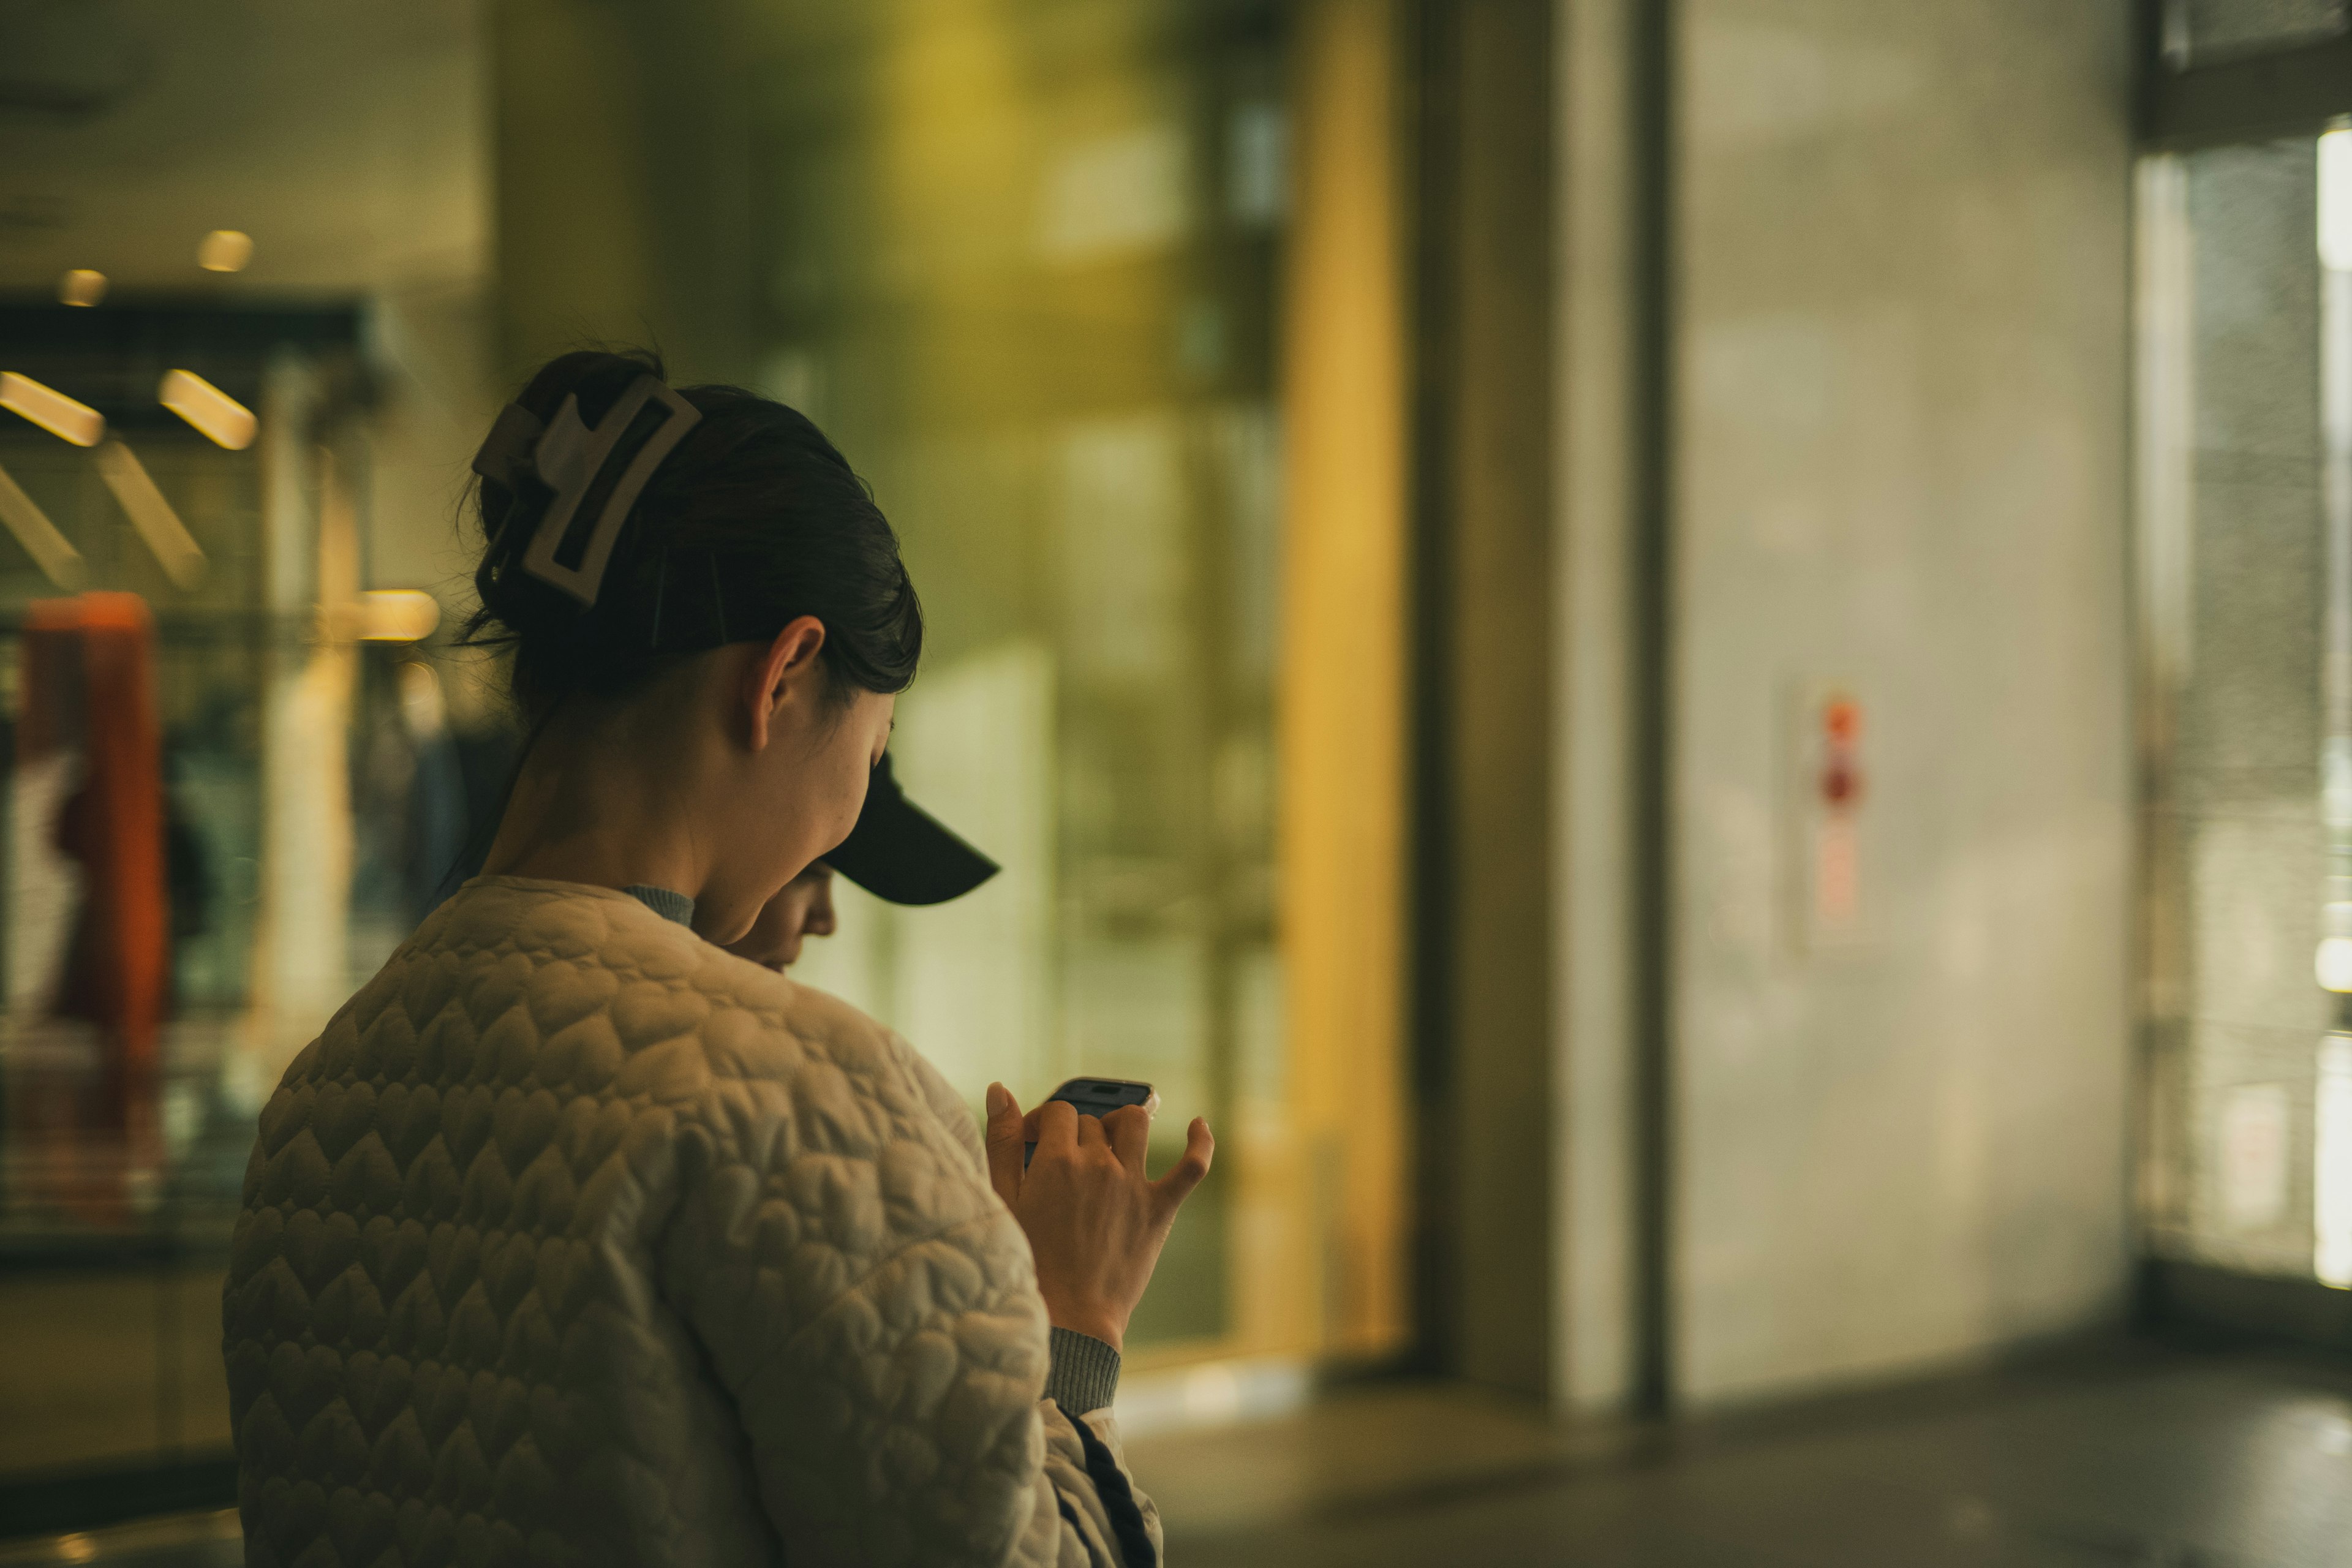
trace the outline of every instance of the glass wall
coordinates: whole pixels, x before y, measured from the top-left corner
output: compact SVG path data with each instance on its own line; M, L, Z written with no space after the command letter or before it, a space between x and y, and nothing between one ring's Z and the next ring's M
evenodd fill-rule
M1030 1103L1076 1072L1148 1079L1160 1088L1164 1161L1195 1113L1223 1129L1283 1114L1272 855L1272 707L1279 456L1273 401L1273 273L1286 205L1286 106L1274 7L961 4L777 17L751 92L755 374L763 389L809 412L851 456L900 529L932 631L923 674L900 708L897 756L915 795L1005 864L1000 878L951 907L899 911L849 892L841 932L804 961L804 973L898 1026L976 1105L988 1080L1003 1077ZM1234 1342L1234 1184L1213 1182L1188 1210L1134 1331L1139 1347Z
M2143 589L2146 670L2150 1057L2154 1094L2148 1200L2158 1255L2352 1288L2352 132L2341 131L2157 157L2142 169Z

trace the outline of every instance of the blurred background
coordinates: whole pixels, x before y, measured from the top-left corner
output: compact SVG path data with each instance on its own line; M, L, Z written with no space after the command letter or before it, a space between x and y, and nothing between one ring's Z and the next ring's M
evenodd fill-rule
M0 0L0 1562L238 1561L217 1290L255 1111L291 1057L450 888L514 755L494 670L452 641L471 590L457 507L480 434L538 360L584 342L657 346L677 381L743 384L807 412L857 465L903 537L933 635L898 727L899 777L1007 869L959 904L900 910L836 884L843 926L795 971L898 1027L973 1101L992 1077L1032 1100L1076 1070L1145 1079L1221 1138L1131 1335L1120 1416L1179 1552L1197 1562L2341 1563L2352 1529L2352 17L2345 0Z

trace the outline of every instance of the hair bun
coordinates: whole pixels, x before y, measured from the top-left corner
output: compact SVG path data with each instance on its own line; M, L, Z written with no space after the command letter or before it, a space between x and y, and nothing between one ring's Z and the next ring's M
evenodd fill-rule
M568 395L578 397L582 420L593 428L611 405L644 374L667 382L664 364L658 354L644 350L584 349L567 353L550 361L536 373L515 401L544 420L551 419Z
M921 613L890 526L848 464L813 423L782 405L736 387L698 386L683 392L701 416L647 478L604 565L596 604L587 606L520 565L552 495L531 473L509 482L484 477L475 491L484 545L475 579L480 604L462 638L511 648L510 685L524 711L538 719L571 695L614 696L662 667L677 652L772 635L800 615L816 617L826 628L822 655L831 673L848 687L894 692L912 679L921 645ZM648 352L590 349L563 353L543 365L513 401L545 423L575 398L581 421L593 430L644 375L667 380L660 357ZM695 597L680 599L672 556L695 567ZM691 640L706 616L713 641Z
M520 639L569 636L584 613L577 602L519 566L551 492L528 479L520 492L496 480L480 480L479 505L487 548L475 577L485 622L494 622ZM666 381L662 360L650 351L587 349L560 354L541 368L513 401L545 423L551 421L568 399L577 398L581 421L593 428L639 378L648 374Z

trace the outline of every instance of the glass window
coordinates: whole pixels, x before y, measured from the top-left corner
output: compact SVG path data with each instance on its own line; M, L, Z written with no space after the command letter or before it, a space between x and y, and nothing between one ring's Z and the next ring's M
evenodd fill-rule
M2143 563L2147 675L2149 1041L2156 1093L2148 1177L2157 1245L2162 1254L2352 1287L2352 248L2340 236L2352 213L2352 133L2336 132L2154 159L2143 168Z

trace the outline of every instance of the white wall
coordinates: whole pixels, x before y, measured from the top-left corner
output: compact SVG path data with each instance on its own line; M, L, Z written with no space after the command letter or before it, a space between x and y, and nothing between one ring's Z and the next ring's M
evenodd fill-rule
M2120 0L1684 0L1679 28L1675 437L1675 1383L1695 1403L1745 1397L1916 1369L2116 1313L2126 1288L2127 773L2126 540L2128 159L2126 7ZM1822 682L1845 683L1865 705L1859 937L1826 952L1801 911L1809 856L1798 703Z

